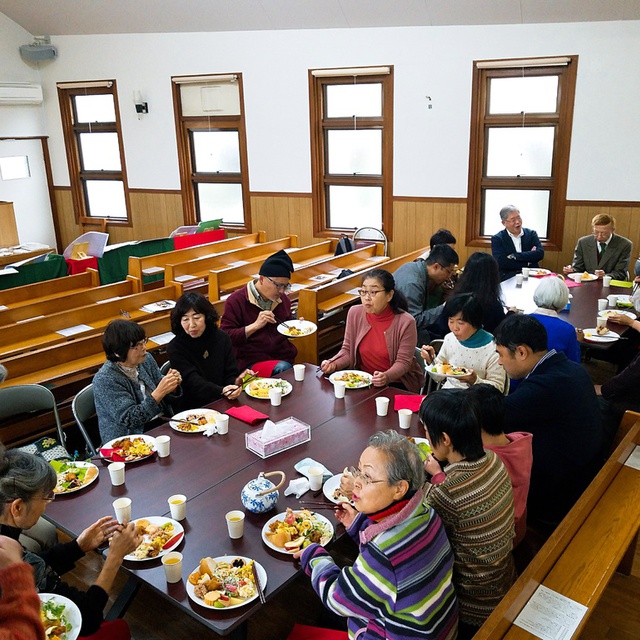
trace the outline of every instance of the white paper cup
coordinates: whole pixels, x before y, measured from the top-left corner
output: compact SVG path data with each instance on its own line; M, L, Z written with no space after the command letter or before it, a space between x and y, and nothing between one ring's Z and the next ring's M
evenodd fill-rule
M603 287L610 287L611 282L612 278L611 276L604 276L603 279Z
M282 389L278 387L276 388L269 388L269 398L272 406L280 406L282 397Z
M169 552L161 558L164 569L167 582L172 583L176 583L181 580L183 555L179 552Z
M517 274L516 277L516 286L522 286L524 278L522 274Z
M233 539L237 539L242 538L244 530L244 523L245 515L243 511L238 510L234 510L227 513L225 517L228 529L229 537Z
M323 468L316 466L312 466L307 469L308 479L309 477L310 489L313 491L317 491L321 489L323 482Z
M296 381L303 381L305 376L305 370L306 368L304 364L294 364L293 367L294 373L294 377Z
M583 273L572 273L568 275L574 282L579 283L581 282Z
M615 307L617 303L618 297L617 295L612 294L608 296L607 297L608 303L610 307Z
M597 317L596 323L596 327L605 327L607 324L607 318L605 317Z
M386 397L377 397L375 401L376 401L376 412L378 416L387 416L390 400Z
M336 398L343 398L345 397L346 389L346 382L342 381L336 381L332 384L334 384L334 393Z
M108 469L112 485L117 486L124 484L125 480L125 462L113 462L108 465Z
M225 414L220 414L215 419L216 423L217 433L223 435L228 433L229 416Z
M607 309L608 304L608 300L605 298L601 299L598 299L598 310L601 311Z
M186 496L181 494L176 494L168 497L168 502L170 509L172 519L179 521L183 520L186 516Z
M167 435L162 435L155 438L157 452L159 457L162 458L169 456L170 452L170 442L171 438Z
M120 523L127 523L131 521L132 509L132 499L125 497L116 499L113 503L113 506L116 520Z
M529 276L529 268L525 267L523 267L522 270L522 274L524 279L527 280Z
M399 427L402 429L409 429L411 425L411 420L413 412L409 409L403 408L398 411L399 419Z

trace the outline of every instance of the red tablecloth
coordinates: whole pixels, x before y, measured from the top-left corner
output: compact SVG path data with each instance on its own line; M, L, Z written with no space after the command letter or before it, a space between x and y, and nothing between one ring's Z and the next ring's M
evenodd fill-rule
M174 247L176 250L190 247L225 239L225 229L219 229L204 232L186 235L176 236L173 238L174 242Z
M98 270L98 264L96 256L90 256L84 259L72 259L70 258L66 259L67 269L68 275L72 275L84 272L89 268L92 268Z

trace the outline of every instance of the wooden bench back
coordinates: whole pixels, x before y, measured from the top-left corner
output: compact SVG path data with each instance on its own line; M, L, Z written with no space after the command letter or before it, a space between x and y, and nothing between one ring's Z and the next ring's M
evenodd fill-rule
M336 239L329 239L329 240L299 248L291 249L288 253L292 260L296 269L311 263L330 258L334 255L338 240Z

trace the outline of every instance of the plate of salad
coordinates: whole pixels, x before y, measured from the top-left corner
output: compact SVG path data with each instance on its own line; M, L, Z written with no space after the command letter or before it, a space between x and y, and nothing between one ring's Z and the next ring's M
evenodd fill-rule
M79 609L76 604L69 599L60 595L49 593L40 593L41 607L40 616L45 629L45 637L49 640L75 640L78 638L82 624L82 617Z
M73 493L81 490L93 483L98 478L99 472L97 466L90 462L54 460L49 462L56 472L57 476L57 481L53 492L57 495Z

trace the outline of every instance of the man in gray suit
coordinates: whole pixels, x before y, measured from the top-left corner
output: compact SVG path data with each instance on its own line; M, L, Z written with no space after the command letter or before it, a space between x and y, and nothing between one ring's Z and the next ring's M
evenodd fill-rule
M593 235L581 237L576 244L572 265L565 266L563 270L566 274L574 272L585 272L594 273L601 279L605 274L619 280L628 280L628 270L632 249L632 242L626 238L614 234L615 226L615 218L606 214L597 214L592 220Z

